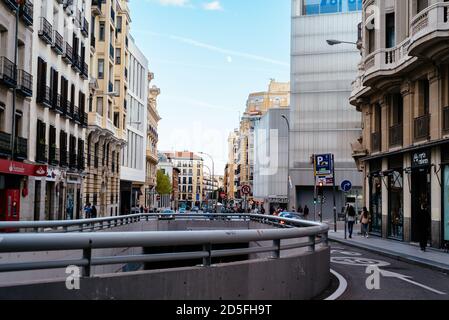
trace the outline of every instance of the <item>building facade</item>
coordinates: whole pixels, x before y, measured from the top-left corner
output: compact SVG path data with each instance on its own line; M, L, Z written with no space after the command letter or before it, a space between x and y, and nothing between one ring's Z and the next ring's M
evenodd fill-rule
M146 177L146 165L148 106L148 86L149 82L148 73L148 60L136 45L131 37L129 37L128 48L129 55L128 80L126 119L126 144L123 150L121 159L120 188L120 212L131 212L145 205L144 200ZM121 79L116 81L116 87L120 85Z
M154 203L154 199L156 183L158 159L158 153L157 146L159 139L157 128L158 127L158 123L161 119L157 109L157 99L160 94L160 89L155 86L151 86L148 88L147 113L147 126L146 159L146 173L145 196L145 206L151 208ZM148 77L149 85L154 78L154 74L149 72Z
M88 128L87 133L87 170L84 190L86 203L91 203L97 206L98 217L111 216L123 214L120 210L120 172L123 147L126 143L127 121L127 92L129 84L128 74L129 56L128 41L130 18L126 0L101 0L92 2L91 15L90 67Z
M228 203L234 201L236 194L237 181L235 176L237 164L237 157L236 159L237 152L238 130L236 129L232 132L231 132L228 138L228 158L227 163L225 167L224 178L224 191L226 195L226 199Z
M4 204L0 209L0 220L40 220L40 215L42 194L40 189L38 193L39 207L37 218L34 213L35 188L35 181L41 182L47 175L47 165L37 163L30 153L31 143L29 138L36 133L30 131L32 96L36 94L36 84L32 75L33 60L37 58L32 51L34 32L37 32L38 22L34 16L34 4L30 1L25 1L17 22L17 49L15 40L16 30L16 12L19 8L15 1L2 1L0 5L0 202ZM13 139L13 147L11 143Z
M351 101L363 117L363 138L354 143L354 156L364 176L364 189L365 203L371 213L372 221L370 228L372 233L387 238L408 242L418 242L420 234L424 228L430 227L429 243L437 249L449 241L449 55L449 3L445 1L411 1L398 0L364 2L364 10L369 5L375 5L378 9L373 15L364 11L360 39L362 55L359 74L354 83ZM429 214L428 221L421 221L419 215L424 211Z
M352 158L352 151L350 143L361 136L361 115L349 107L348 99L351 93L351 84L357 73L357 63L361 56L355 45L343 44L336 46L329 46L326 40L333 39L351 42L357 41L357 27L361 20L362 0L330 1L326 2L314 0L292 0L291 82L292 88L291 97L290 132L290 172L293 189L290 195L290 206L298 207L307 205L315 214L315 182L312 158L314 154L335 154L335 182L337 186L344 180L350 180L354 187L351 193L362 195L362 178ZM323 206L323 219L329 219L333 217L332 184L325 186L324 195L326 200ZM341 211L345 204L348 195L338 190L336 198L337 211Z
M87 121L87 98L89 90L89 71L88 67L90 42L89 23L91 6L89 1L69 1L41 0L34 2L34 16L37 24L33 36L33 54L32 63L33 85L36 91L31 100L31 109L29 121L30 138L28 147L30 160L39 163L48 164L48 175L43 179L31 179L29 185L31 197L34 197L34 220L82 219L83 211L83 185L85 177L85 141Z
M192 152L186 151L181 152L165 152L165 154L170 161L180 170L178 181L179 199L179 206L191 207L196 206L200 207L202 203L203 187L203 159Z

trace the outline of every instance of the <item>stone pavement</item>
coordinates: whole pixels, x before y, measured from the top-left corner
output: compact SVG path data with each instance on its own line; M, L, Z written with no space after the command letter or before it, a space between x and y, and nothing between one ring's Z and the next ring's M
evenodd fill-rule
M330 224L329 239L331 241L371 251L396 259L429 267L433 269L448 273L449 273L449 253L439 250L431 248L428 248L426 252L421 251L418 245L391 240L373 236L365 238L360 235L360 224L354 225L353 239L345 239L344 228L344 223L339 221L337 231L335 234L333 227L333 223Z

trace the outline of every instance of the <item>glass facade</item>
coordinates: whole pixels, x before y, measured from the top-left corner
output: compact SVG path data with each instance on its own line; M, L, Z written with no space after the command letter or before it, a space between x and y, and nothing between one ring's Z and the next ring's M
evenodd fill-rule
M370 232L381 235L382 231L382 178L378 175L372 175L370 178L370 208L369 210L371 215L371 219Z
M304 0L303 5L304 3L303 9L304 7L303 14L306 15L316 15L320 14L341 13L347 12L362 11L362 0Z

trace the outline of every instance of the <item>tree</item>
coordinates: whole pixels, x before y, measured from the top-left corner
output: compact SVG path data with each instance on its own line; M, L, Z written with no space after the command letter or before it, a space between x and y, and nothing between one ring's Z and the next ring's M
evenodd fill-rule
M162 170L158 170L157 175L157 181L156 192L160 195L170 195L172 192L172 185L169 176L165 174Z

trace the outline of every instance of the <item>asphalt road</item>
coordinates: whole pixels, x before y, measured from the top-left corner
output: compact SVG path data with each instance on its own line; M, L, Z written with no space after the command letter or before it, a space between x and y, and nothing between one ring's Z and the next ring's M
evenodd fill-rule
M350 247L344 245L331 243L331 268L345 279L347 283L347 287L343 294L336 299L339 300L449 300L449 275L438 271L405 262L400 261L367 251ZM372 269L370 273L366 273L368 265L377 265L377 269ZM376 284L376 274L379 280ZM367 279L371 276L370 278L367 285Z

